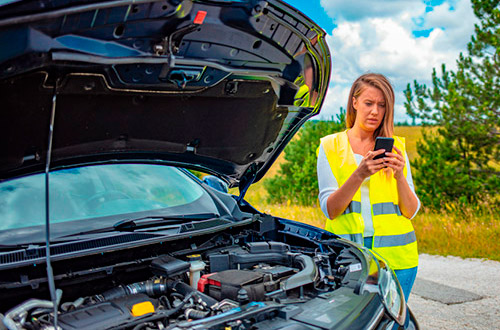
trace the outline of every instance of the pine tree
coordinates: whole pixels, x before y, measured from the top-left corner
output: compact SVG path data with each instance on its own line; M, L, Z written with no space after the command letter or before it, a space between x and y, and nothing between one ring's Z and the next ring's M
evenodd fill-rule
M468 45L468 54L459 54L456 71L450 71L442 64L440 77L433 69L432 78L432 88L414 81L413 88L407 84L405 109L410 116L419 118L424 125L434 126L434 129L426 130L421 142L417 144L419 156L414 165L416 172L415 177L417 192L425 205L440 209L449 203L464 205L474 205L486 199L490 200L489 205L498 212L499 206L500 176L500 56L500 10L499 1L485 0L472 0L474 12L480 21Z

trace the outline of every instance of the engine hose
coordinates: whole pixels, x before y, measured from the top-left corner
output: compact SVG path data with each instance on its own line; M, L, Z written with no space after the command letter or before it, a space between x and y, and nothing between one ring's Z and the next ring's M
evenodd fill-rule
M106 301L140 293L146 294L150 296L164 295L168 291L173 291L178 293L185 297L188 293L194 293L208 306L212 306L218 303L218 301L207 295L194 289L186 283L179 281L170 281L160 280L150 280L143 282L139 282L128 285L116 287L94 297L99 301Z
M210 312L211 311L204 311L196 310L191 308L187 308L189 309L186 309L185 314L186 319L201 319L206 317Z
M294 256L294 264L299 264L302 269L297 273L293 275L286 280L281 284L281 289L288 290L300 287L314 282L318 275L317 267L315 263L311 257L301 254L297 254L299 255Z
M167 288L166 284L164 280L150 280L143 282L139 282L128 285L115 287L99 295L95 296L99 301L103 301L116 299L124 296L133 295L140 293L146 294L149 296L155 296L164 294L167 292Z
M18 317L26 316L28 312L36 308L53 308L53 301L48 301L36 299L31 299L23 303L8 311L3 320L4 325L10 330L24 329L24 324L19 324L14 321L15 318ZM56 303L59 304L62 294L62 290L58 289L56 291Z
M189 285L183 282L177 281L173 281L171 282L167 282L167 287L172 290L177 292L185 296L190 293L194 292L200 299L210 307L218 303L218 301L211 297L193 288Z

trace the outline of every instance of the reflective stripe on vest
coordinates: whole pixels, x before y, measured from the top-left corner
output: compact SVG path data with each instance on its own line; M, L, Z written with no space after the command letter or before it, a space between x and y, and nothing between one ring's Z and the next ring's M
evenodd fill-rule
M403 216L398 204L399 199L396 182L390 169L386 169L373 174L370 179L369 197L371 202L372 220L374 229L372 250L385 259L393 269L404 269L418 266L418 251L415 233L410 220ZM346 131L327 136L321 139L321 143L332 171L340 188L358 167L348 139ZM361 192L359 188L344 212L333 220L328 219L324 228L344 238L363 245L364 221L362 217ZM404 138L394 137L394 145L405 155ZM406 166L403 173L406 177Z
M386 214L396 214L399 216L403 215L402 214L398 205L397 205L393 203L390 202L386 203L379 203L375 204L372 206L373 214L374 216Z
M357 201L351 201L350 203L344 211L343 214L356 213L361 213L361 203Z
M373 246L374 248L385 247L390 247L406 245L411 243L416 242L416 236L414 231L411 232L406 234L397 235L381 236L375 236L373 240Z
M390 202L386 203L377 203L372 206L373 214L374 216L378 215L389 214L396 214L400 216L402 215L399 206L393 203ZM357 201L351 201L347 207L342 214L357 213L361 213L361 203Z

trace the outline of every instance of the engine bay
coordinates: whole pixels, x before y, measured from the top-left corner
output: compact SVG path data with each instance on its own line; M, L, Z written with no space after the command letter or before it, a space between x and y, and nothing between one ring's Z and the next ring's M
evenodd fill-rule
M256 322L280 319L284 322L295 316L298 321L301 314L307 314L307 310L298 306L315 299L327 302L325 295L341 288L347 288L359 296L361 261L350 249L325 245L321 248L290 245L282 242L268 241L241 242L217 248L212 248L200 253L180 255L161 255L152 259L147 268L141 271L142 281L130 283L120 283L106 290L68 300L61 298L62 291L58 289L58 326L63 329L225 329L255 329ZM6 312L3 322L9 329L53 329L54 314L52 302L33 298L27 300Z

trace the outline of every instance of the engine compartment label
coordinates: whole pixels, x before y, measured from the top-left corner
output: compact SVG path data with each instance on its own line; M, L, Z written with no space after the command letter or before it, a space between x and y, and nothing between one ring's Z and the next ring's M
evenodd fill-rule
M356 263L358 264L353 264L349 265L349 270L350 272L354 272L361 271L362 269L362 267L360 263Z

